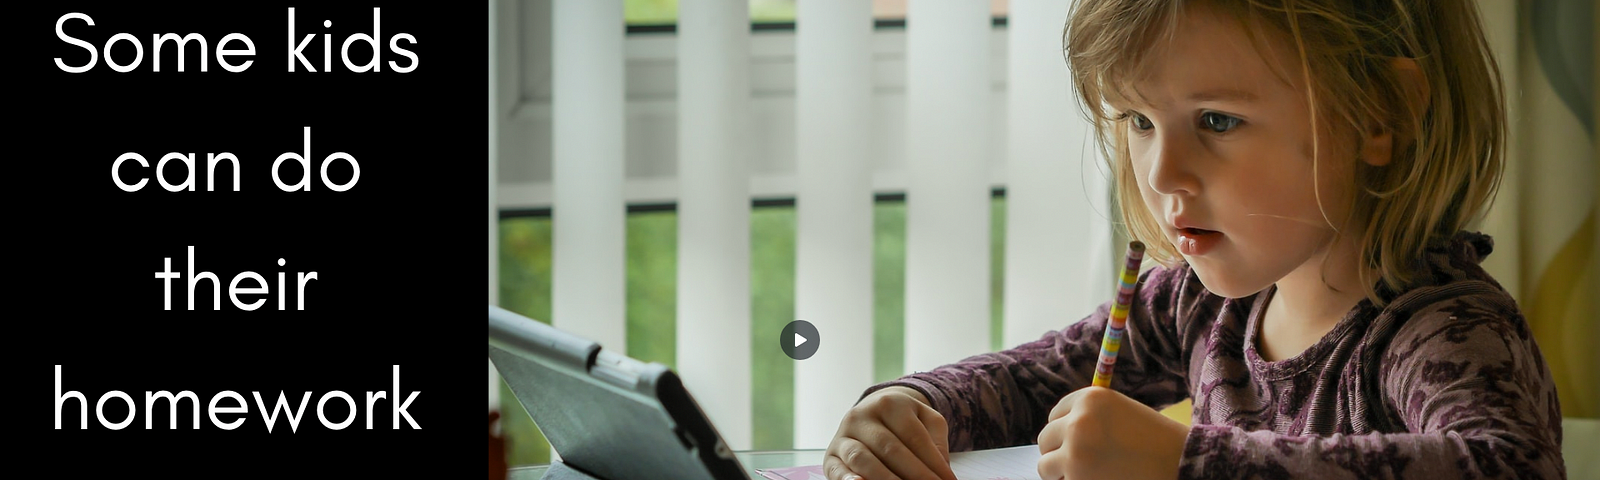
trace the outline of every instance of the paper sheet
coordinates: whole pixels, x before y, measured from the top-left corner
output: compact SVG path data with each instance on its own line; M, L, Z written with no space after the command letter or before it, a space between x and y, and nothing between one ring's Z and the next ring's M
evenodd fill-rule
M951 453L951 467L959 480L1039 480L1037 466L1040 456L1038 445L1026 445L1015 447L967 452ZM758 470L761 475L771 480L827 480L821 465L812 465L764 470Z

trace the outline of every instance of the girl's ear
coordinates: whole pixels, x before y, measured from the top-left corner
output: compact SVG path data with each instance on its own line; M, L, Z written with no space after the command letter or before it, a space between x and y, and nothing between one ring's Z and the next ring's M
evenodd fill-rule
M1404 104L1395 106L1394 122L1390 122L1396 132L1376 121L1366 131L1361 154L1362 161L1374 166L1384 166L1392 161L1394 149L1397 145L1403 147L1415 140L1413 132L1430 103L1430 87L1425 76L1414 58L1390 58L1390 66L1395 72L1399 85L1399 98Z
M1395 57L1390 59L1390 67L1395 71L1401 91L1400 99L1406 103L1401 106L1406 117L1420 119L1423 113L1429 108L1431 101L1431 88L1426 77L1415 59L1402 57Z
M1376 122L1372 122L1364 134L1360 156L1361 160L1372 166L1380 167L1389 164L1393 157L1394 133Z

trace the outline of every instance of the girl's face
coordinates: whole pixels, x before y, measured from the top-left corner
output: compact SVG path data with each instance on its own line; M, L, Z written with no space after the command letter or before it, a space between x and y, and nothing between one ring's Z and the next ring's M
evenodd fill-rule
M1190 8L1170 38L1158 37L1147 59L1146 74L1133 82L1140 100L1112 106L1127 114L1125 125L1132 165L1146 207L1210 292L1232 298L1254 294L1294 272L1316 275L1335 231L1330 225L1345 224L1353 188L1354 138L1325 133L1312 138L1312 115L1293 45L1266 37L1259 52L1239 23L1199 8ZM1319 161L1313 161L1313 141L1317 141Z

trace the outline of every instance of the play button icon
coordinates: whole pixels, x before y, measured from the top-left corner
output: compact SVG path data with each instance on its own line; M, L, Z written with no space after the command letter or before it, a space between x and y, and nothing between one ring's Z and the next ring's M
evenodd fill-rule
M780 335L780 346L786 355L795 360L805 360L815 354L820 343L820 335L813 325L803 320L796 320L786 325Z

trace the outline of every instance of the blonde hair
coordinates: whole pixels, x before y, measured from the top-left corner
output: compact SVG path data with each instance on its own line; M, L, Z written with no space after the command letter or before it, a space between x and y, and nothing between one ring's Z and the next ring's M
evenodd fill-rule
M1365 223L1359 256L1389 290L1402 291L1417 276L1425 248L1476 222L1493 201L1503 171L1506 125L1499 69L1484 38L1476 6L1472 2L1420 0L1210 0L1203 4L1239 21L1257 46L1270 34L1293 42L1300 64L1284 66L1302 77L1312 114L1312 138L1332 127L1360 133L1375 127L1394 134L1392 160L1379 168L1354 161L1359 190L1350 204L1351 220ZM1126 121L1107 109L1107 101L1138 96L1130 87L1155 40L1171 33L1190 3L1179 0L1080 0L1071 13L1062 41L1076 87L1103 154L1115 178L1116 200L1129 235L1149 245L1148 255L1168 265L1180 258L1143 204L1129 156ZM1421 76L1425 102L1407 101L1408 83L1392 65L1395 58L1413 59ZM1361 269L1367 297L1380 306L1383 302L1367 269Z

